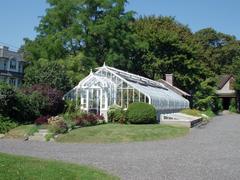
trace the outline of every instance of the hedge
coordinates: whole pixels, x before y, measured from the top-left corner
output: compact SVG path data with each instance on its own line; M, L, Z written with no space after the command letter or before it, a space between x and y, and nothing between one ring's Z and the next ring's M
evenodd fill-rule
M156 115L156 111L154 107L154 106L151 105L146 103L138 102L139 103L134 103L130 104L128 108L126 113L127 121L133 124L148 124L157 123Z

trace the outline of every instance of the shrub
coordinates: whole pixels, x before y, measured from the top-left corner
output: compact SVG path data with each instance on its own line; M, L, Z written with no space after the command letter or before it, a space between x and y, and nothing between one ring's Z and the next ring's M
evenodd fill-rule
M237 111L237 106L236 99L234 98L232 98L230 102L229 111L232 112L236 113Z
M58 114L63 112L64 108L64 102L62 98L63 97L63 93L60 91L45 84L36 84L32 86L21 90L21 91L27 95L30 95L34 93L38 93L47 99L44 107L41 109L41 113L42 115L46 115L48 114L54 116Z
M50 133L49 133L45 135L45 140L48 141L49 141L54 138L54 134Z
M48 124L48 119L51 117L48 115L46 116L42 116L38 117L35 121L35 124L38 125Z
M59 116L54 116L56 117L52 117L48 119L49 129L49 131L53 133L54 134L59 134L66 133L68 130L67 124L65 123L63 118Z
M211 118L215 116L216 115L210 108L208 109L207 110L202 112L202 114L204 114Z
M13 118L15 115L16 106L17 102L16 91L10 86L4 83L0 82L0 114L1 114L7 117Z
M124 111L120 106L116 105L112 105L112 107L111 105L107 113L108 115L108 121L111 122L115 122L124 123L125 121L125 115Z
M97 121L104 121L105 120L103 115L101 114L102 115L98 114L96 115Z
M34 135L34 133L38 132L39 128L35 125L33 126L27 131L27 135L30 136Z
M69 100L65 100L65 113L74 113L76 110L76 101Z
M40 94L36 92L35 92L31 94L27 95L23 93L19 92L17 95L17 100L18 98L17 105L17 110L15 119L19 122L22 123L31 122L31 123L38 117L42 115L42 112L45 107L46 107L47 101L45 97Z
M11 118L5 117L0 114L0 133L4 133L3 134L7 132L11 129L15 128L17 125L17 124L10 119Z
M142 103L138 102L140 103L134 103L130 104L128 108L126 113L127 119L130 123L135 124L144 124L157 123L156 116L156 112L155 108L151 105L146 103Z
M83 114L82 116L76 117L75 122L77 126L83 126L96 125L98 121L98 119L96 115L92 114Z

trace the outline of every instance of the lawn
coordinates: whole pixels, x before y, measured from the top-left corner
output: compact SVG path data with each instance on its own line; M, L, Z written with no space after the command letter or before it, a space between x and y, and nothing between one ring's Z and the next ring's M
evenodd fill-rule
M106 124L102 125L81 128L74 130L66 134L60 135L57 137L56 141L60 142L69 143L110 143L123 142L144 141L154 140L169 139L174 138L186 135L189 131L189 128L178 126L161 125L157 124L151 125L132 125L112 124Z
M35 130L35 125L22 125L20 126L19 126L15 128L10 130L5 136L7 138L24 138L26 134L31 134L33 130L34 132Z
M28 180L32 179L37 180L46 180L44 179L53 180L75 180L80 179L89 180L93 179L104 180L109 180L118 179L118 178L110 175L100 170L91 167L75 165L76 164L70 164L58 161L43 160L35 158L11 155L0 153L0 178L15 180L16 179L24 179Z

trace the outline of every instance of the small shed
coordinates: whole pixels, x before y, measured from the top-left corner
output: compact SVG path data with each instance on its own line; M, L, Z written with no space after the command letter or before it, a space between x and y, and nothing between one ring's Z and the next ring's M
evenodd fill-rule
M230 105L230 103L232 99L236 99L236 91L234 89L234 84L235 80L233 76L234 75L221 75L220 77L219 75L218 87L217 94L220 99L222 99L222 103L223 107L224 110L228 110Z

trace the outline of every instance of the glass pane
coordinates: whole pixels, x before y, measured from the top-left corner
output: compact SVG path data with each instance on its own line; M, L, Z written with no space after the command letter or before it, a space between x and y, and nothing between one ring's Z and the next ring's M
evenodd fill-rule
M107 72L107 77L110 78L111 78L111 73L109 72Z
M127 89L123 89L123 108L127 108L128 103L127 100L128 100L127 96L127 92L128 90Z
M105 94L106 93L102 92L102 108L105 108Z
M144 102L144 97L145 95L141 93L140 94L140 102Z
M133 103L133 99L134 95L133 93L133 89L129 89L128 92L128 98L129 104L132 103Z
M139 102L139 91L135 89L134 90L134 102Z
M126 82L123 82L123 88L127 88L128 86Z
M117 83L117 79L116 76L113 75L112 80L114 83Z
M117 105L121 106L121 89L117 89L117 100L116 101Z
M102 71L102 76L106 77L104 76L106 76L106 72L104 71Z

